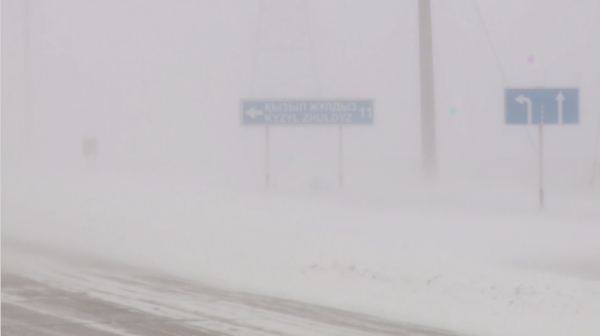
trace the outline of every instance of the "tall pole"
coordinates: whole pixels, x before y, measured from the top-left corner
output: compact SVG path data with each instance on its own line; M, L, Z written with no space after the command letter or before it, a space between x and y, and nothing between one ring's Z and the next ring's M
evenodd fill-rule
M315 86L317 90L317 94L320 98L322 94L321 84L320 79L318 73L316 57L314 45L313 40L313 36L311 28L311 23L308 14L309 9L308 6L308 1L303 0L301 5L304 11L304 16L307 28L308 36L308 40L311 58L311 65L313 74L315 81ZM338 186L340 190L343 185L343 153L342 151L343 143L342 125L339 126L338 139Z
M421 117L422 164L423 171L428 178L432 178L436 172L435 115L434 75L433 68L432 26L431 21L431 11L430 0L419 0L419 26L420 48L420 73Z
M30 7L31 5L29 0L23 0L23 7L24 25L23 30L24 52L24 104L23 123L25 151L28 156L32 153L33 141L33 124L34 118L33 118L32 95L32 71L31 48L30 15Z
M544 114L544 110L542 105L541 116L541 120L538 126L539 142L538 158L539 176L539 205L540 209L544 209L544 170L543 164L544 162L543 157L544 147L543 136Z
M281 1L277 0L259 0L256 27L255 51L249 91L253 97L268 98L263 95L274 96L296 96L300 94L308 94L313 97L321 94L321 87L317 70L317 64L308 11L308 0ZM270 137L275 138L275 134L270 135L269 126L265 126L265 173L264 177L266 188L270 187L270 180L276 181L270 178L271 167L277 167L270 164L270 155L274 160L277 156L275 150L270 148ZM281 62L292 62L297 65L281 68L275 65ZM301 84L306 91L305 93L294 88L293 84ZM281 31L287 32L286 37L281 39L273 37L279 36ZM312 73L312 80L307 80ZM258 82L264 84L259 86Z

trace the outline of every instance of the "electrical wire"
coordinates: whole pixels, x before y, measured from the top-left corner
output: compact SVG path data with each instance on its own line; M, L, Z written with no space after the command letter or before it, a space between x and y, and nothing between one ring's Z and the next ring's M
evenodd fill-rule
M509 85L508 79L505 72L501 62L490 35L476 0L472 0L472 3L477 13L478 17L491 49L497 64L499 70L503 78L505 86L508 87ZM537 153L538 150L532 138L526 124L522 127L525 131L528 139L533 151Z

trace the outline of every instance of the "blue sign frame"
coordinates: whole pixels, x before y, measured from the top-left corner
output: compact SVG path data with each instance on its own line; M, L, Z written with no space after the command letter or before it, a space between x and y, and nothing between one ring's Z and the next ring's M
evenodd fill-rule
M579 89L575 88L512 88L505 90L505 120L506 124L514 124L523 125L532 124L536 125L541 124L579 124Z

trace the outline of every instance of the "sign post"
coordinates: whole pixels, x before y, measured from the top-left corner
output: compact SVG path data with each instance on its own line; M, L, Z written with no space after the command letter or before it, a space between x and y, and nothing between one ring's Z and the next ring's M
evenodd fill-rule
M544 121L544 112L542 107L541 117L541 121L538 126L539 143L538 156L539 180L539 206L542 210L544 206L544 162L543 158L544 150L544 139L543 135Z
M341 124L339 127L339 138L338 145L339 143L338 154L338 185L340 189L343 187L343 135L343 127Z
M265 177L266 189L268 189L270 184L270 147L269 126L266 126L265 129Z
M265 126L265 181L267 190L270 184L270 151L269 126L296 126L339 125L338 162L338 184L341 189L344 183L343 174L343 125L374 125L374 108L373 100L355 100L344 99L340 100L241 100L241 125L246 126Z
M543 160L544 148L543 137L544 125L579 124L579 90L575 88L515 88L505 90L505 123L508 125L538 125L539 146L538 151L539 187L539 204L540 208L544 208L544 158Z

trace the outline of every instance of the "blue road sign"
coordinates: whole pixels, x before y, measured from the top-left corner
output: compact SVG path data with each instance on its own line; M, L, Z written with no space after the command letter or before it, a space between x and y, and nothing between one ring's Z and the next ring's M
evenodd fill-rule
M373 125L373 100L244 100L241 104L241 119L242 125Z
M505 120L506 124L576 124L579 122L579 90L575 88L530 88L526 89L505 89Z

